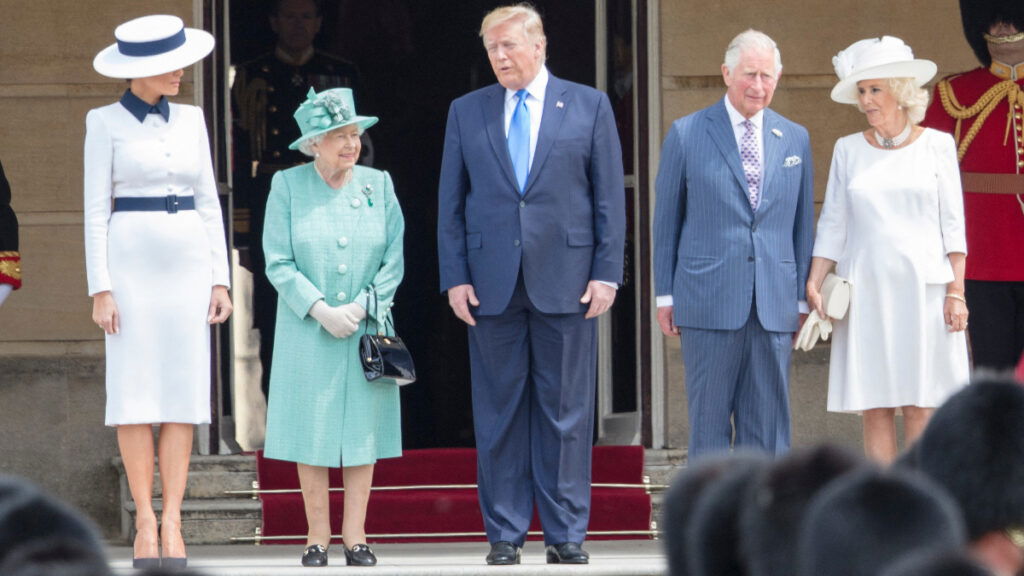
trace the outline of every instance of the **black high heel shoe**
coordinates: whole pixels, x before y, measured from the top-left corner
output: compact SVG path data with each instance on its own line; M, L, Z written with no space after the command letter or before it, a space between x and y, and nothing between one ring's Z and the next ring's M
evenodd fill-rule
M372 550L367 544L357 544L350 549L346 546L344 549L346 560L346 565L353 566L375 566L377 563L377 559Z
M143 558L133 558L132 563L132 568L143 570L141 569L159 568L161 564L161 558L151 558L145 557Z
M319 544L315 544L306 548L302 556L301 562L302 566L309 567L322 567L328 565L328 555L326 547Z

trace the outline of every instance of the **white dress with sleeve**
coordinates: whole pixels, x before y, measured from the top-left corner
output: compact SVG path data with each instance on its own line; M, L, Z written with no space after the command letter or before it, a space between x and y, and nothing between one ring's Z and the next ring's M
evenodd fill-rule
M968 382L969 370L965 332L947 332L943 315L946 286L954 277L947 253L967 251L964 228L963 202L955 146L951 135L926 128L921 135L907 146L893 150L874 148L860 132L842 138L836 142L813 255L837 261L836 274L852 281L851 302L846 319L835 322L829 374L828 411L857 412L867 409L905 406L936 407Z
M161 422L202 423L210 422L210 330L207 319L213 285L230 286L225 238L206 128L201 108L170 103L169 121L150 113L142 123L118 102L88 112L84 160L84 214L87 273L90 296L110 289L120 316L120 333L106 336L106 424L110 426ZM113 197L163 197L168 195L195 196L196 210L111 213Z

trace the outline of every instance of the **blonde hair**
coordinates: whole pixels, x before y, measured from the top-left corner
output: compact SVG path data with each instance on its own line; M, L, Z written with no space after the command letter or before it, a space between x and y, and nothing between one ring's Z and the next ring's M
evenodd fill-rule
M888 78L888 84L891 92L905 112L911 124L917 125L924 119L929 100L929 92L923 88L918 86L913 78Z
M899 106L904 112L911 125L918 125L924 118L929 100L929 92L916 84L915 78L885 78L887 87ZM859 100L854 104L859 111L864 112Z
M484 17L478 34L482 39L487 31L498 25L517 20L521 21L524 35L531 41L542 42L545 46L545 59L546 57L546 40L540 15L532 5L526 2L500 7L493 10Z

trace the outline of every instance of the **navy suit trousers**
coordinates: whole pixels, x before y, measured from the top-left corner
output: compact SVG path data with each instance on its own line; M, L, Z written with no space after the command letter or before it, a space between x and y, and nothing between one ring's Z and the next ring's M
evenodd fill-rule
M596 384L596 319L584 320L584 314L543 314L531 303L521 275L506 311L496 316L476 316L477 325L469 328L473 408L478 458L479 496L489 542L509 541L520 546L524 543L536 504L547 545L569 542L583 543L589 521L591 474L591 460Z

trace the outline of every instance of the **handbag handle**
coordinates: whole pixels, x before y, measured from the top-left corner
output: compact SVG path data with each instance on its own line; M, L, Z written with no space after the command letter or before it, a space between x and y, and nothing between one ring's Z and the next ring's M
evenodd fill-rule
M370 318L372 317L377 326L377 334L382 336L386 334L388 326L394 333L394 326L389 314L382 323L377 319L378 305L378 298L375 286L372 284L367 287L368 299L368 306L372 305L372 309L367 311L366 322L366 331L370 332Z

